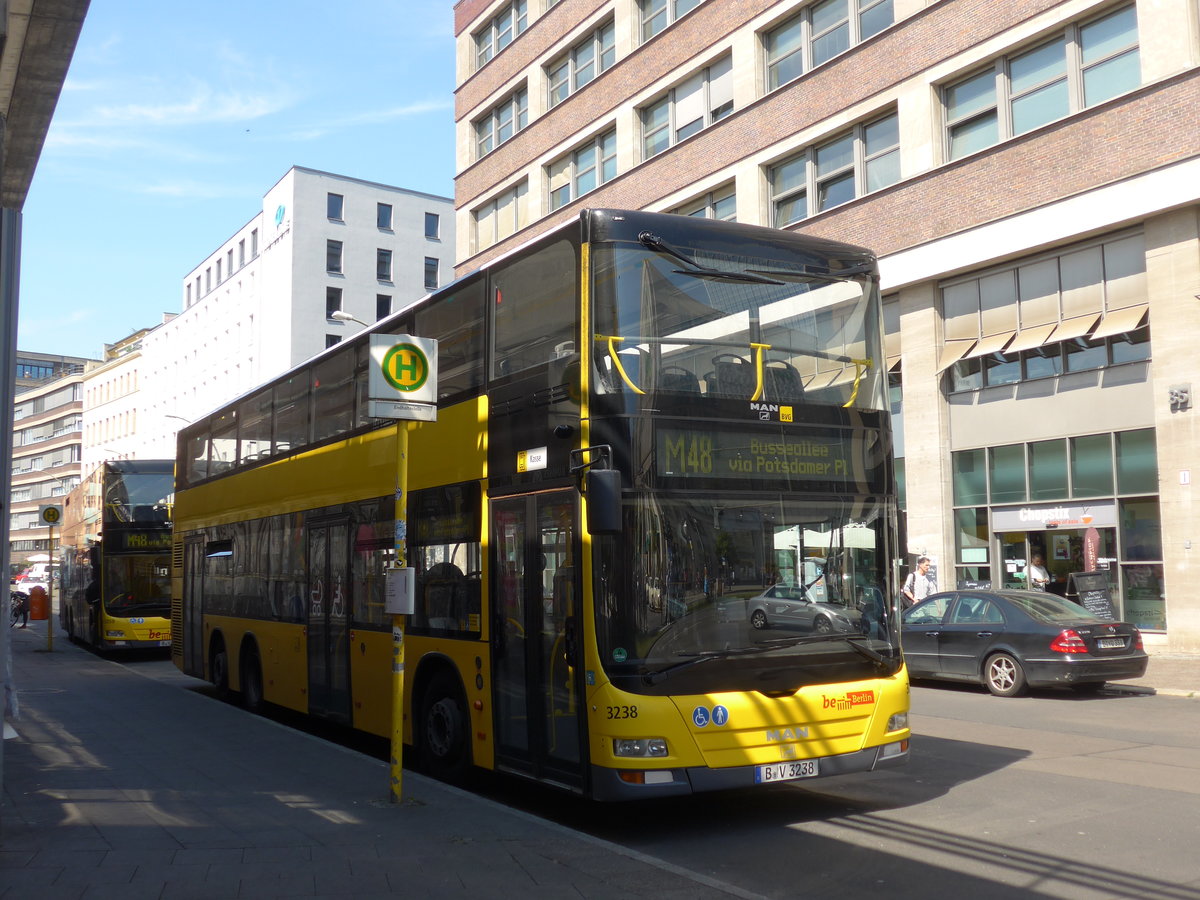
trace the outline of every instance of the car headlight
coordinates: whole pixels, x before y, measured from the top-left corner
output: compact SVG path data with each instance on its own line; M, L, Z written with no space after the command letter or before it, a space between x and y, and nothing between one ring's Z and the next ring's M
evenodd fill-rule
M893 714L889 719L887 725L887 731L892 732L906 729L909 727L908 722L908 715L906 711L901 713Z
M668 755L667 741L663 738L624 739L617 738L613 740L614 748L614 755L620 757L651 758L664 757Z

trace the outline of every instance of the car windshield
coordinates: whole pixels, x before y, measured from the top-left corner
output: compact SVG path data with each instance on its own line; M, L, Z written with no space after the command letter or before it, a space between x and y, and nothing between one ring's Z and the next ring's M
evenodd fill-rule
M999 594L1018 607L1031 617L1040 622L1053 625L1086 622L1100 623L1106 621L1080 605L1052 594L1030 591L1004 591Z
M623 535L597 538L596 613L601 655L607 672L627 690L649 692L669 680L669 692L780 688L866 677L899 665L899 639L886 581L892 511L876 501L799 500L783 496L692 495L667 497L647 492L625 502ZM754 611L769 599L772 622L753 621ZM798 616L775 607L798 606ZM700 665L718 658L728 661L722 665Z

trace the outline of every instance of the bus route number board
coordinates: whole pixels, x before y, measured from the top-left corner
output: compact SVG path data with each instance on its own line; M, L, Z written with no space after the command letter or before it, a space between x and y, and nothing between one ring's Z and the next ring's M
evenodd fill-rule
M756 766L755 772L755 784L772 783L810 777L816 777L819 773L818 760L814 759Z

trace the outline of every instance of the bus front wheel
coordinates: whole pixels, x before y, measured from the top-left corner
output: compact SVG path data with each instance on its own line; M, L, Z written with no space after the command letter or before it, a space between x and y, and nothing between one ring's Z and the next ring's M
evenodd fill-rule
M468 739L469 725L465 701L455 679L449 673L441 672L434 676L422 698L418 740L420 757L423 767L430 774L448 781L457 781L463 778L470 763L470 755Z

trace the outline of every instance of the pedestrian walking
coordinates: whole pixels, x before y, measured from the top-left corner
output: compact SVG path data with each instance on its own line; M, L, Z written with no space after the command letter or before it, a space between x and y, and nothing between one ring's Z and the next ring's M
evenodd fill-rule
M936 578L931 572L931 560L924 555L918 558L916 569L910 572L903 585L902 592L905 599L904 605L906 609L923 600L937 591Z

